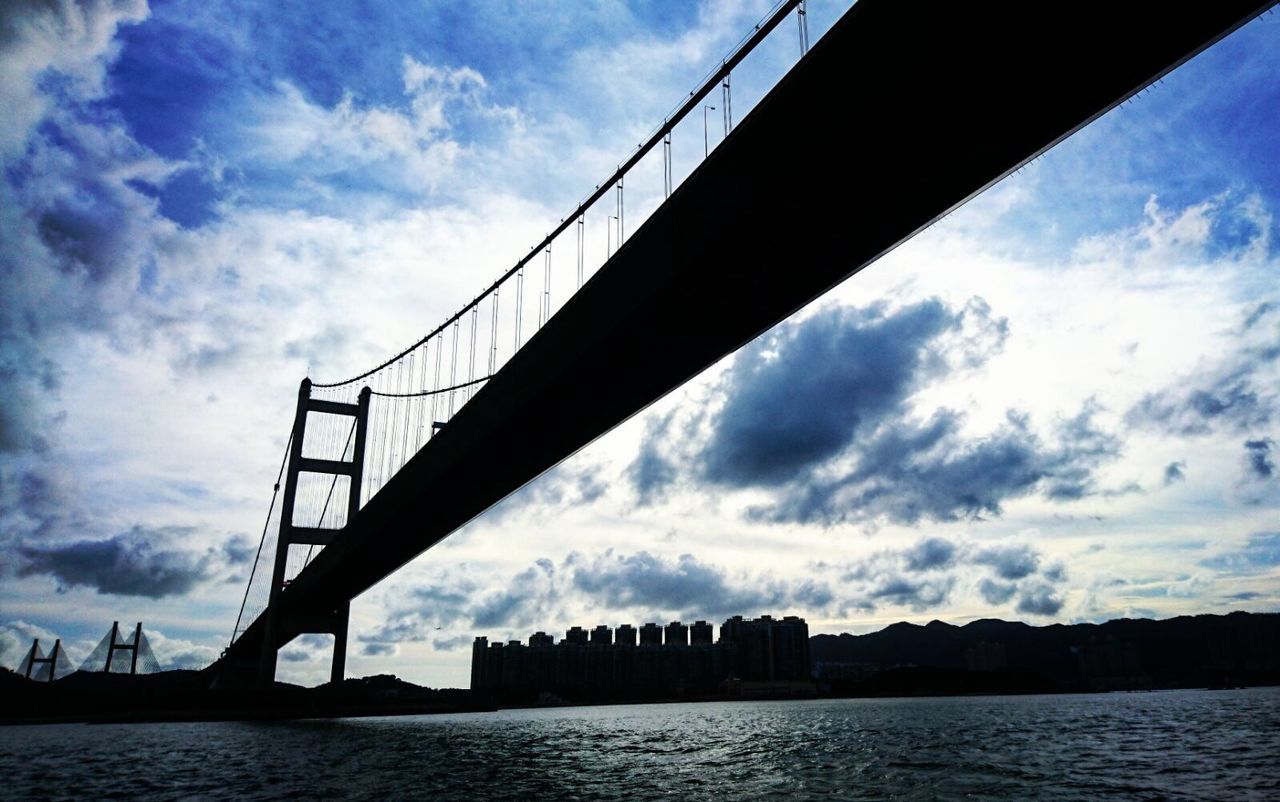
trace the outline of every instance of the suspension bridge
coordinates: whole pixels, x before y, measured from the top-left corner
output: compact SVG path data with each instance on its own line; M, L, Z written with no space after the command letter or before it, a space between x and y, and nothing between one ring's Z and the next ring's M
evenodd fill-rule
M860 0L810 49L804 0L782 0L630 156L544 239L477 297L414 344L364 373L334 382L301 382L292 432L255 567L230 645L216 666L220 676L271 683L279 649L302 633L334 635L333 680L343 678L350 601L517 489L1135 93L1272 5L1272 0L1220 0L1171 8L1158 2L928 2L924 0ZM743 119L732 118L732 74L757 45L779 35L792 39L800 59ZM626 231L626 180L647 158L662 160L663 200L633 233ZM683 120L700 118L704 158L677 187L673 167L673 134ZM606 262L587 277L585 245L591 228L605 230ZM570 290L552 284L553 254L571 269ZM713 150L708 139L708 112L715 110L725 134Z

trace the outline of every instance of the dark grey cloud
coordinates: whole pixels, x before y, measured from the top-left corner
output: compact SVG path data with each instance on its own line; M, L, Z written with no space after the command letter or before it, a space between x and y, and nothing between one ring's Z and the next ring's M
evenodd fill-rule
M1166 486L1185 480L1185 473L1186 463L1183 461L1175 461L1167 465L1164 470L1163 477L1163 483Z
M991 567L999 578L1006 580L1018 580L1026 577L1038 570L1040 559L1039 554L1027 545L982 548L973 556L973 562Z
M814 474L779 491L773 503L752 508L748 515L754 519L787 522L834 524L883 517L898 523L915 524L923 520L950 521L1000 515L1004 501L1041 490L1046 497L1057 500L1073 500L1095 492L1092 476L1098 466L1119 454L1119 441L1092 428L1092 406L1059 426L1061 445L1049 446L1030 430L1026 418L1010 414L1004 426L984 438L969 440L960 435L962 416L944 409L925 422L897 420L856 446L857 465L845 475L831 478Z
M390 643L447 639L456 634L457 628L510 630L530 626L539 626L562 617L563 592L561 572L551 560L542 558L526 569L511 576L490 578L482 583L478 581L476 573L463 566L460 570L441 575L434 581L414 590L406 602L392 608L383 624L375 631L359 636L363 643Z
M735 487L784 485L800 478L812 467L840 454L862 433L872 430L886 417L899 412L904 401L929 378L943 372L948 367L942 334L961 332L967 323L986 336L977 338L989 350L999 349L1007 332L1006 321L993 319L985 303L977 300L958 312L934 298L890 312L882 304L863 308L831 307L801 322L779 326L772 335L757 340L738 355L724 382L725 404L713 420L710 436L700 454L702 476L713 483ZM965 355L966 359L981 360L983 351Z
M1263 302L1247 312L1238 331L1235 347L1226 353L1215 363L1206 365L1166 387L1148 394L1127 413L1126 420L1132 426L1160 430L1179 435L1197 435L1217 431L1244 432L1269 423L1276 413L1277 399L1275 388L1263 372L1264 368L1280 359L1280 309L1274 302Z
M941 605L947 601L955 581L953 577L947 576L926 579L912 579L901 576L884 577L867 595L873 602L885 602L903 607L907 607L917 612Z
M582 504L590 504L603 497L609 487L607 483L601 479L598 472L594 470L585 470L578 478L577 482L578 502Z
M1245 591L1227 595L1224 599L1231 601L1252 601L1260 598L1264 598L1265 594L1252 591Z
M330 376L344 371L354 364L365 364L379 361L386 356L384 344L364 337L360 329L345 324L327 324L310 335L290 340L284 343L280 353L286 358L306 365L313 376L319 375ZM241 279L235 271L227 280L237 284Z
M455 651L464 648L470 647L473 642L473 637L469 635L460 635L453 637L441 638L433 639L432 644L433 649L437 651Z
M483 581L446 579L413 592L410 603L392 611L379 629L359 637L361 642L381 644L429 640L438 651L467 647L476 632L517 634L552 627L566 620L568 607L575 604L603 612L626 611L642 615L711 618L785 611L799 607L810 610L826 609L838 602L831 586L819 578L786 581L774 580L767 575L734 575L720 566L701 561L691 555L667 557L642 551L627 555L608 550L591 556L573 552L558 564L543 557L515 575Z
M830 607L836 598L833 588L824 582L812 580L803 580L790 585L790 597L789 601L793 604L812 610L821 610Z
M0 547L14 553L18 546L27 543L60 543L75 539L87 539L85 534L99 531L98 521L85 506L84 495L71 468L59 454L27 454L8 459L0 454ZM4 568L16 568L16 561L1 561L0 575L7 573Z
M225 569L243 568L252 561L258 545L237 534L218 546L207 548L192 546L194 531L187 527L135 525L126 531L104 532L99 517L86 507L86 498L67 455L60 450L50 454L0 455L0 547L12 556L10 560L0 560L0 576L13 573L23 576L50 575L64 588L90 587L104 593L158 597L184 594L197 582ZM192 496L204 491L198 484L161 482L164 489ZM244 571L224 571L224 580Z
M660 498L669 486L683 479L711 486L766 490L769 500L747 510L748 519L830 525L882 518L909 525L925 520L950 521L1000 515L1004 500L1035 493L1063 502L1116 491L1096 488L1095 469L1120 453L1121 441L1095 424L1100 407L1090 400L1074 417L1058 421L1050 443L1032 431L1027 417L1010 411L1003 425L983 438L965 436L961 413L940 408L926 419L915 418L910 399L930 382L954 371L978 367L1004 346L1009 326L979 298L956 310L935 298L893 310L881 304L863 308L831 307L799 322L785 323L743 349L715 391L723 404L706 403L706 425L674 425L672 413L651 421L639 453L627 472L642 505Z
M398 653L398 648L395 644L379 643L364 643L361 648L360 654L364 656L376 657L383 656L392 656Z
M1200 561L1200 565L1228 573L1257 573L1280 565L1280 532L1266 532L1251 535L1243 547L1236 550L1227 551Z
M1251 310L1247 313L1242 327L1246 330L1253 329L1256 325L1270 314L1277 311L1277 304L1272 301L1265 301L1258 304Z
M482 628L503 628L520 623L532 623L532 611L541 608L538 602L545 594L550 583L555 577L556 570L553 561L543 558L536 561L535 565L517 574L503 591L488 595L470 610L470 616L475 626Z
M144 313L145 304L129 304L145 286L144 275L156 269L151 253L169 227L156 219L153 201L131 188L124 177L130 165L155 158L114 130L76 124L75 112L55 108L54 119L47 121L22 158L8 165L4 174L6 210L0 213L0 225L5 229L5 247L0 250L0 389L7 398L23 398L36 403L18 420L11 409L0 415L0 443L11 450L40 435L40 423L55 396L47 374L58 374L56 340L67 330L120 334L116 319ZM155 321L145 320L138 331L146 333ZM129 338L115 335L111 344L120 346Z
M1174 434L1189 435L1209 433L1215 425L1220 423L1237 429L1245 429L1268 423L1271 411L1263 402L1258 391L1251 384L1252 370L1237 370L1218 377L1206 377L1209 386L1186 390L1168 389L1149 394L1130 411L1127 417L1130 423L1141 426L1162 428Z
M1096 492L1092 473L1100 464L1117 456L1121 449L1120 439L1115 435L1104 431L1095 425L1094 417L1102 408L1090 398L1076 416L1061 422L1057 428L1057 435L1060 445L1039 455L1044 462L1046 475L1044 495L1052 500L1076 500ZM1137 486L1131 486L1118 491L1103 491L1106 495L1124 494Z
M1272 458L1272 450L1275 444L1273 440L1266 438L1265 439L1249 440L1244 443L1246 474L1249 479L1256 480L1268 480L1274 477L1276 473L1276 466Z
M360 642L373 643L393 643L426 640L432 633L468 620L468 611L479 592L478 586L468 579L443 578L441 580L415 589L409 595L408 604L393 609L381 626L374 631L359 636Z
M236 535L223 544L222 551L226 562L231 566L246 564L255 558L258 546L243 535Z
M506 627L513 624L528 600L528 595L522 590L509 590L494 594L488 597L473 610L472 620L476 627L489 628Z
M842 583L835 588L836 609L842 611L853 609L871 611L884 604L909 608L917 612L945 604L962 581L968 586L975 578L977 592L990 605L1003 605L1019 595L1019 604L1046 610L1057 597L1054 589L1066 580L1065 566L1056 562L1046 567L1038 551L1026 544L978 545L965 540L949 541L931 536L903 548L883 550L851 563L837 565L817 564L815 570L837 572Z
M235 365L246 351L246 344L236 341L225 341L214 344L204 344L194 345L176 360L176 364L185 371L201 373Z
M578 559L573 561L572 587L595 602L610 609L640 608L656 611L667 611L688 616L715 617L773 609L785 605L791 598L791 589L785 583L743 581L735 583L721 567L699 561L689 553L672 560L643 551L628 555L616 554L610 551L589 560ZM810 586L804 591L810 598L820 597L821 589Z
M998 582L985 577L979 584L979 591L985 601L992 605L1002 605L1008 602L1016 592L1018 587L1014 584Z
M19 576L48 575L54 578L62 589L88 587L105 594L140 596L155 599L184 594L209 575L213 563L210 555L164 546L172 540L188 537L192 530L175 527L155 529L136 526L129 530L105 540L83 540L51 546L22 545L17 548L20 564L18 571Z
M1044 567L1042 558L1031 547L1011 544L978 546L970 542L927 537L898 549L885 550L849 564L814 563L811 577L783 581L766 574L735 573L689 554L669 556L643 551L621 553L611 549L592 555L572 553L559 563L543 557L512 576L481 581L472 570L452 570L413 592L409 604L391 612L382 628L360 637L374 655L387 645L408 641L427 641L440 652L468 648L476 632L499 637L520 637L536 629L549 631L567 624L567 610L580 607L605 613L622 611L646 619L670 617L714 620L737 614L785 613L798 610L809 614L846 616L852 612L872 612L881 607L899 607L918 612L948 604L958 587L976 587L988 604L1001 605L1017 598L1020 612L1051 616L1062 604L1056 590L1066 578L1061 564Z
M475 587L472 583L463 583L457 586L451 587L439 585L431 585L413 590L412 595L416 601L423 603L435 609L443 611L443 617L452 620L454 611L460 610L469 601L471 593Z
M1022 589L1016 607L1017 612L1040 616L1054 616L1061 610L1063 602L1052 586L1046 583L1035 582Z
M57 417L41 413L44 399L59 390L54 363L29 344L17 340L6 343L0 340L0 389L8 401L0 406L0 457L31 452L39 454L47 451L50 443L50 431ZM7 329L4 310L0 307L0 334Z
M954 564L957 551L956 547L952 542L942 538L928 538L920 541L906 552L906 569L913 572L946 568Z
M1042 570L1041 575L1050 582L1058 582L1065 581L1067 576L1065 566L1058 561Z
M625 612L646 617L714 620L737 614L785 613L797 609L811 614L847 616L850 611L873 611L883 606L908 608L917 612L946 605L962 582L966 588L976 579L979 593L991 604L1006 604L1017 596L1024 609L1040 616L1058 600L1055 590L1066 578L1061 563L1045 567L1042 557L1030 546L1011 544L977 546L970 542L930 537L847 564L814 563L812 575L802 579L778 580L765 573L733 572L689 554L667 556L643 550L626 554L611 549L592 555L572 553L559 563L544 558L509 577L482 581L469 571L451 571L413 593L410 604L391 613L381 628L360 638L364 643L389 644L406 641L430 641L437 650L465 649L476 632L518 635L537 629L549 630L566 621L566 610L579 607L605 612Z
M631 481L637 494L637 501L640 506L647 506L665 497L667 488L674 482L677 476L676 467L662 451L669 439L674 412L669 413L651 418L646 422L646 429L639 452L626 471L627 478Z
M59 362L68 333L88 333L113 348L124 351L147 339L162 323L148 302L157 270L152 254L173 226L155 216L155 202L130 184L129 177L145 173L161 181L165 163L132 141L103 108L85 108L80 99L66 94L76 83L55 80L56 67L50 74L47 117L34 127L21 151L8 155L0 180L0 241L0 397L7 399L0 407L0 546L12 556L0 573L51 575L62 588L89 587L101 592L157 598L185 593L211 569L235 554L211 555L149 541L156 534L164 541L166 531L141 527L105 538L96 511L86 510L74 462L58 449L64 367ZM100 38L80 43L90 48L105 47L118 14L102 5L68 6L55 13L49 4L32 4L21 14L23 37L37 30ZM85 50L75 61L90 65L93 54Z
M83 195L60 200L40 214L36 221L36 230L40 240L54 257L54 264L64 274L77 277L91 285L101 285L113 279L117 271L143 263L144 258L141 243L135 238L140 228L131 216L142 204L138 202L131 203L124 187L112 183L84 180L78 185Z
M85 513L73 459L58 451L65 376L74 376L81 366L65 364L67 339L86 334L105 347L126 353L150 342L157 332L191 325L179 299L208 308L208 296L186 298L189 264L183 259L169 260L182 275L169 272L165 257L175 255L175 225L158 213L155 192L180 168L137 142L109 103L103 105L101 80L107 63L118 52L117 27L146 17L144 0L116 0L109 3L20 2L3 4L0 20L0 60L14 69L5 76L6 97L17 104L0 117L0 301L0 446L0 546L16 556L0 573L24 561L28 570L51 573L65 584L123 587L84 562L117 559L126 585L133 569L155 571L159 594L175 592L194 563L159 549L146 558L123 536L104 539L97 510ZM198 368L221 358L218 347L172 338L174 362ZM230 344L243 334L201 313L199 329L213 329L212 341Z
M553 468L522 487L507 497L485 514L489 521L499 521L517 512L537 511L547 515L570 506L581 507L595 502L607 492L608 486L601 478L599 466L571 464L562 464Z
M347 356L352 345L353 327L330 324L325 326L309 336L288 341L283 345L283 355L289 358L304 361L318 372L326 373L327 361L336 361Z

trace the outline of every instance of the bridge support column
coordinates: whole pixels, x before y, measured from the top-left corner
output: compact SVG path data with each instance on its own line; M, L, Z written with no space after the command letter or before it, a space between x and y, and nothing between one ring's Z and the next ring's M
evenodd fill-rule
M333 652L330 681L335 683L343 681L345 677L345 661L346 657L350 602L341 607L336 613Z
M333 634L335 639L330 681L337 682L344 678L350 601L332 610L287 610L286 575L290 545L325 546L342 530L329 530L294 525L294 512L299 474L304 471L349 476L350 480L348 493L346 526L350 525L359 511L371 390L366 387L361 391L357 405L311 399L311 381L305 378L300 386L281 509L280 524L258 671L258 687L270 688L275 678L279 648L297 635L308 633ZM352 416L356 420L351 461L307 460L303 456L307 417L312 412Z

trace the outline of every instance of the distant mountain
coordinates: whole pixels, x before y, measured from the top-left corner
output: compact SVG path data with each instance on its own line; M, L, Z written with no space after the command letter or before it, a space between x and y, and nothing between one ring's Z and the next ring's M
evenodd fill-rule
M958 627L935 620L923 626L900 622L877 632L861 635L817 635L810 638L812 660L817 676L834 682L836 686L863 683L873 674L916 667L967 672L1007 672L1043 680L1043 687L1061 690L1090 690L1280 684L1280 615L1237 612L1226 615L1184 616L1165 620L1121 619L1098 624L1036 626L987 618Z
M423 688L390 675L378 675L308 688L277 682L270 691L220 686L211 670L197 671L179 670L137 675L79 671L53 682L37 682L0 667L0 725L63 722L254 720L466 712L495 709L487 700L477 700L468 690Z

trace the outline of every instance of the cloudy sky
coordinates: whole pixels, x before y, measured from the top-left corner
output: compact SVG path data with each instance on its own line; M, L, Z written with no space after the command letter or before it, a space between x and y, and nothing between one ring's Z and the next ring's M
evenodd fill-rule
M430 685L466 685L471 637L522 637L537 629L768 613L805 615L814 632L869 631L895 621L995 617L1042 623L1280 608L1280 145L1280 15L1257 20L544 476L354 602L350 674L392 673ZM425 334L500 274L589 193L768 10L764 2L398 3L86 2L6 2L0 19L0 511L0 663L15 666L32 637L62 637L74 659L85 656L114 620L145 622L161 661L200 666L215 657L230 635L259 538L301 377L330 380L362 371ZM733 110L739 119L797 56L796 28L786 25L734 75ZM283 651L282 677L313 683L327 675L327 638L304 638ZM628 185L627 229L633 230L662 195L661 168L648 163ZM702 118L676 131L677 180L702 157ZM606 245L603 213L588 217L588 273L600 265ZM848 4L810 0L811 34L816 40ZM717 110L707 128L710 147L723 135Z

